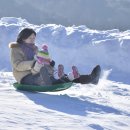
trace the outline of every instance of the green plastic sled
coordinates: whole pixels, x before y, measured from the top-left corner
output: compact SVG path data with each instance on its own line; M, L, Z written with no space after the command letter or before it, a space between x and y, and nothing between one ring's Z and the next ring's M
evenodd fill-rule
M28 85L20 84L16 82L16 83L13 84L14 87L19 90L29 91L38 92L52 92L61 91L67 89L71 87L73 83L71 82L61 84L53 85L40 86L32 85Z

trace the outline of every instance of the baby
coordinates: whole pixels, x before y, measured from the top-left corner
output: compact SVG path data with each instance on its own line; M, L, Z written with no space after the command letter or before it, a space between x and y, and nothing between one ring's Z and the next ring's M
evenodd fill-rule
M34 68L32 70L32 74L38 74L36 73L40 72L41 67L45 66L43 65L48 65L52 63L52 61L49 55L48 48L49 47L45 44L43 44L42 47L42 49L38 51L35 57L36 61Z
M51 61L48 50L48 46L44 44L43 46L42 44L42 50L38 51L36 58L38 63L40 64L44 64L42 65L47 64L49 65Z

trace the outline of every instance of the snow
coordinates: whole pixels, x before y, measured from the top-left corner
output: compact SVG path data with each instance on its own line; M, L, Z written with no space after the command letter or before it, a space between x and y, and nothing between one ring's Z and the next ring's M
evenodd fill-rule
M83 25L79 26L65 27L61 25L50 24L46 25L35 25L28 23L25 19L10 17L12 18L6 17L0 19L0 50L1 54L0 57L1 61L0 68L0 105L1 103L0 112L0 122L1 130L8 130L17 129L21 130L25 129L52 130L96 130L130 130L130 81L129 79L130 75L130 59L129 55L130 46L129 42L130 36L130 30L127 30L121 33L118 29L99 31L101 30L92 30ZM15 41L19 31L25 27L32 27L37 33L36 44L40 47L42 43L47 43L49 47L49 51L51 56L56 62L56 67L59 63L63 63L65 66L65 71L67 72L71 71L71 67L74 63L78 67L80 72L84 74L90 73L92 69L96 64L100 64L102 68L102 76L100 80L98 85L94 85L90 84L86 85L77 84L68 89L64 91L49 93L35 93L22 91L18 91L14 88L12 84L16 82L12 74L11 69L9 53L10 53L8 46L9 42Z
M22 130L23 129L28 129L62 130L70 129L73 130L104 130L102 129L111 130L129 130L130 126L130 86L123 84L110 81L102 78L97 86L89 84L90 85L84 85L78 84L65 91L49 93L35 93L20 91L16 91L12 84L15 81L13 77L11 72L0 72L0 105L1 103L0 112L1 118L0 120L1 130L18 129Z
M108 78L109 79L115 81L122 82L128 84L130 84L130 79L129 81L130 73L130 51L129 53L130 47L130 43L129 45L130 37L130 30L125 31L121 33L118 29L99 31L101 30L94 30L90 29L83 25L77 27L75 26L69 27L65 27L61 25L50 24L44 25L34 25L27 22L27 20L19 18L9 17L3 17L5 18L1 18L0 23L0 52L2 52L2 55L0 55L0 59L2 59L0 66L0 70L8 72L13 70L11 70L9 51L8 44L13 41L15 41L19 31L24 28L27 27L31 27L37 32L37 36L36 43L39 47L40 49L41 44L46 43L48 44L51 57L56 61L56 66L60 63L64 64L66 72L72 71L71 70L71 66L75 64L79 69L82 74L90 73L92 69L96 64L100 64L102 68L102 70L111 70L111 72Z

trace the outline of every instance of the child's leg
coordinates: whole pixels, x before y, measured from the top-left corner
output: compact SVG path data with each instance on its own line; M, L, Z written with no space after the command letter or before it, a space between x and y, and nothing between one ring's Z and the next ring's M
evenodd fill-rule
M53 75L53 68L50 66L45 66L47 67L42 67L41 73L42 71L42 77L43 79L46 84L47 85L51 85L52 83L52 85L56 84L65 83L65 81L61 79L55 79Z
M61 78L65 75L64 72L64 66L61 64L59 64L58 67L58 77Z
M71 79L70 81L67 75L67 74L64 73L64 66L61 64L59 64L58 67L58 75L59 79L60 79L66 82L71 82Z
M74 79L78 79L80 76L79 72L76 66L72 66L72 72L69 72L67 76L69 79L69 80L79 82L78 80L74 80Z
M75 79L80 77L79 71L78 70L76 66L72 66L72 72Z

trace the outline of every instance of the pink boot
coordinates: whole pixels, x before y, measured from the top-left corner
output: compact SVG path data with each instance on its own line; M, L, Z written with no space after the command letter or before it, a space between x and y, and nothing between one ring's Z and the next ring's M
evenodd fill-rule
M61 64L59 64L58 67L58 77L61 78L64 76L64 66Z
M72 66L72 72L75 79L80 77L80 75L76 66Z

